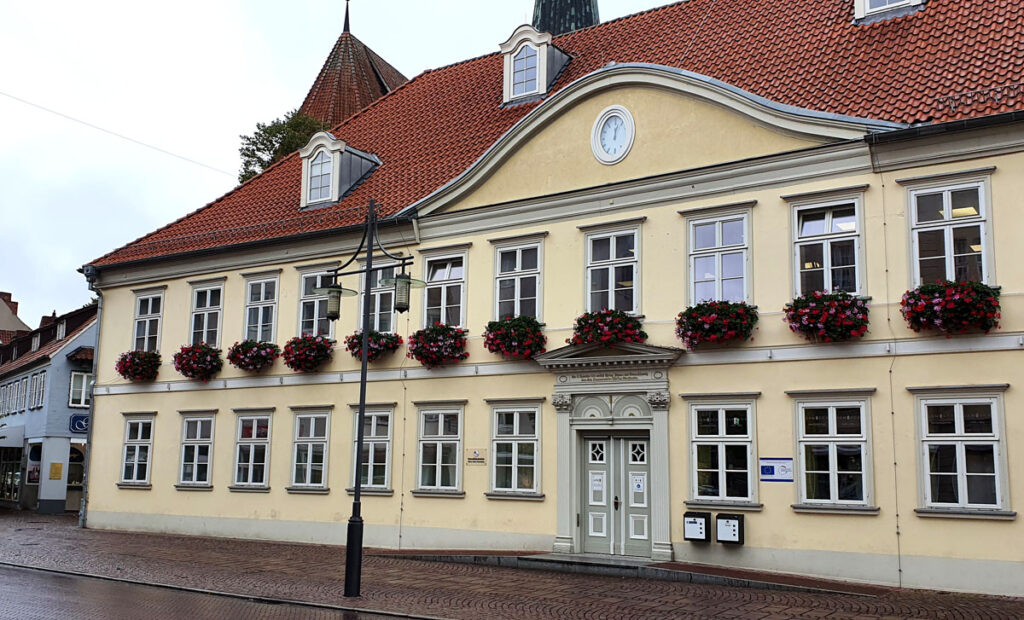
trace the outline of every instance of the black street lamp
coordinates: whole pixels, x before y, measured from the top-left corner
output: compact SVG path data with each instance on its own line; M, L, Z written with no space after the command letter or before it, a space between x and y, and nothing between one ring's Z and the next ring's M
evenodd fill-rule
M363 548L363 520L361 516L362 458L364 443L364 417L365 413L370 321L372 304L371 289L375 272L400 266L402 272L381 282L386 285L395 285L395 311L401 313L408 311L412 286L419 287L425 285L421 281L412 279L405 271L407 266L412 264L413 258L393 255L384 248L378 237L376 210L377 204L371 199L368 209L362 240L354 255L344 264L332 271L335 280L328 286L316 289L316 293L326 295L328 299L327 318L332 321L340 318L340 297L358 295L357 291L340 287L337 279L342 276L360 274L364 276L364 292L362 322L361 367L356 449L356 466L352 512L348 524L346 546L346 562L344 592L344 597L360 597L362 552ZM397 263L375 268L372 263L375 248ZM360 253L366 251L365 268L347 272L343 270L357 260Z

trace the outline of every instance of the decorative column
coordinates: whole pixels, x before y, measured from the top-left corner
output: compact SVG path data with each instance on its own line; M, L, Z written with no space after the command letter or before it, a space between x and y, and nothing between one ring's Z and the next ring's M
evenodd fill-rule
M576 490L574 461L575 457L575 443L570 421L574 399L570 394L558 393L553 396L552 403L556 409L557 425L557 532L552 551L559 553L575 553L574 536L576 529L576 516L573 509Z
M671 523L670 478L668 412L672 396L666 391L648 392L646 399L652 410L653 426L651 433L651 473L652 559L663 561L673 561L673 550L671 542Z

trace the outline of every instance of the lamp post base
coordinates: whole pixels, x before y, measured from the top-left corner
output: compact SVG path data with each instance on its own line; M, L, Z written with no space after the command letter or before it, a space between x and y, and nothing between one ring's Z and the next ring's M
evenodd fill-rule
M361 567L363 544L363 519L358 516L352 516L348 522L346 548L346 561L344 591L344 596L349 598L354 597L360 597Z

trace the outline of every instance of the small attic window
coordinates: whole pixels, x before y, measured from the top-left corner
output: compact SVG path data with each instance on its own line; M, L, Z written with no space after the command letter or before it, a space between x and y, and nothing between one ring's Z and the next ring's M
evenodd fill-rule
M514 57L513 78L513 96L517 97L537 91L537 62L538 54L536 49L529 44L524 44Z
M331 196L331 177L332 159L325 150L320 150L310 163L310 173L308 202L313 203L325 200L329 200Z
M56 340L63 340L66 336L66 328L67 326L66 321L63 320L58 323L56 333Z
M570 58L551 43L552 34L539 32L530 25L525 24L516 29L508 40L499 46L504 59L503 103L509 103L521 99L546 94L554 81L568 62Z
M307 145L299 151L302 161L302 179L301 208L321 208L336 203L361 184L382 162L374 155L348 146L344 141L337 139L328 132L319 132L312 137Z
M31 342L31 350L36 351L40 348L40 334L37 333L33 335Z
M889 11L894 11L898 9L912 8L923 4L923 0L854 0L855 6L855 18L858 19L872 18L878 15L886 14L885 17L889 17ZM900 15L907 11L900 11Z

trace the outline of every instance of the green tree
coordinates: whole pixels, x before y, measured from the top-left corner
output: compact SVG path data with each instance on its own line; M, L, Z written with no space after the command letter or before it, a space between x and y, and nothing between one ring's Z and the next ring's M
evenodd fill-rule
M257 123L255 132L251 135L240 135L242 145L239 150L242 162L239 178L239 183L244 182L261 172L287 155L305 146L314 134L325 129L324 123L297 110L293 110L269 123Z

